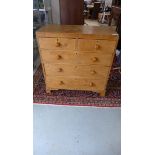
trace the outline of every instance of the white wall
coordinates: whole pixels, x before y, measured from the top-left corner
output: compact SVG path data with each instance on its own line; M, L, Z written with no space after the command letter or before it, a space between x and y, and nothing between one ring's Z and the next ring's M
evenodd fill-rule
M56 24L60 24L60 13L59 4L59 0L44 0L45 8L47 11L48 9L48 14L50 23Z
M59 0L51 0L52 16L52 20L53 24L60 24L60 11Z

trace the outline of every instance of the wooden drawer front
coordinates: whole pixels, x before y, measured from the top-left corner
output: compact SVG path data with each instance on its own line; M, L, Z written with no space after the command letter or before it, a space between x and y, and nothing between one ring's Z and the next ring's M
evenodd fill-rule
M70 64L90 64L88 65L93 64L101 64L105 66L111 66L112 61L113 59L113 55L111 54L107 54L91 53L84 53L68 52L63 51L65 52L56 51L58 52L44 51L46 50L42 51L41 52L41 56L43 60L44 63L53 63Z
M107 77L110 69L110 67L104 67L101 65L73 65L65 64L67 65L61 64L44 64L45 69L46 71L46 75L49 76L64 76L68 77L66 76L85 77L97 79L103 78Z
M75 50L75 41L77 40L73 39L59 38L39 38L39 44L41 49L46 49L61 50Z
M78 47L79 51L87 51L85 52L90 51L101 51L105 53L114 53L116 42L117 41L102 40L93 40L79 39L78 42Z
M105 87L105 81L106 81L105 79L101 80L96 80L77 78L73 78L57 77L48 77L48 75L46 79L46 83L48 87L48 88L53 89L62 89L79 90L103 90Z

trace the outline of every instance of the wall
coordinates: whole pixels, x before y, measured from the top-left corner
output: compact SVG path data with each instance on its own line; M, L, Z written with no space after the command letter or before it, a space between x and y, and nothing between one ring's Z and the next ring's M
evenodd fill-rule
M59 0L44 0L44 2L46 10L48 10L49 23L58 24L60 24L60 13L59 4Z
M52 16L52 23L55 24L60 24L60 13L59 0L51 0L51 4Z

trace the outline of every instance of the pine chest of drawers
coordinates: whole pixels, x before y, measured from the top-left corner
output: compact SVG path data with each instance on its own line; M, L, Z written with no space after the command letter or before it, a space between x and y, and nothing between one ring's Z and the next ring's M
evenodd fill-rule
M73 90L85 90L98 92L101 96L105 95L106 86L108 81L109 74L113 60L118 39L118 35L112 27L92 26L66 25L48 25L39 29L36 33L39 49L42 67L45 80L47 94L52 90L64 89Z

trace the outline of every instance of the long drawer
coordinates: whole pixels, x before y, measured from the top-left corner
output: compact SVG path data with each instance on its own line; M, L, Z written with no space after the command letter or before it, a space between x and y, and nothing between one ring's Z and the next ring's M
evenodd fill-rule
M49 49L56 50L75 50L75 45L76 39L66 38L40 38L38 39L39 43L41 49L47 49L51 50Z
M84 52L91 51L102 51L102 53L114 53L114 50L116 45L116 41L102 40L91 40L83 39L79 39L78 42L78 50L81 51L86 51Z
M46 84L48 88L53 89L62 89L79 90L101 90L105 89L106 79L103 78L102 80L95 80L94 78L94 80L86 78L74 78L58 77L48 77L47 75L46 80Z
M69 77L67 76L77 77L81 77L79 78L83 77L92 78L96 79L107 78L107 77L109 73L110 67L105 67L102 65L78 65L64 64L66 65L62 64L58 64L54 65L56 64L44 63L46 64L43 64L46 76L62 76Z
M89 64L87 65L94 64L102 64L104 66L111 66L111 65L113 58L113 54L103 54L90 52L84 53L80 53L72 51L71 52L67 51L56 51L42 50L40 51L42 59L44 63L50 63L55 64L53 63L59 64L57 63L64 64L86 64L84 65Z

